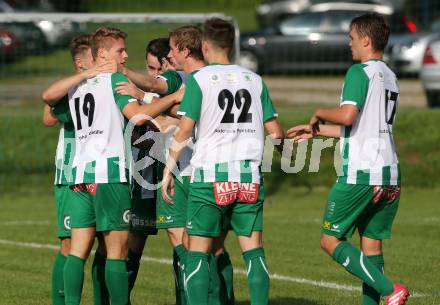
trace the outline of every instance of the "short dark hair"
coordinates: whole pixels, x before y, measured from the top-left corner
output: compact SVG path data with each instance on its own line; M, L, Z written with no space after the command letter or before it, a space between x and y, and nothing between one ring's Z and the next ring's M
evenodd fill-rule
M128 36L126 33L119 29L115 28L104 27L100 27L93 33L92 38L92 52L93 58L97 59L96 58L98 53L99 48L104 48L109 49L112 47L109 43L110 39L114 40L119 39L124 39Z
M180 51L186 48L190 51L190 55L196 59L203 60L203 54L201 49L202 33L201 29L195 26L183 26L173 30L169 34L169 39L173 39L177 47Z
M211 42L221 49L225 49L229 52L232 50L235 37L235 29L232 23L222 19L218 18L212 18L205 21L203 29L203 39Z
M84 33L78 35L74 37L70 43L69 47L70 53L73 59L80 54L81 54L90 49L91 49L91 35L89 34L84 34Z
M351 21L350 28L351 29L354 27L360 36L363 37L367 36L371 39L373 48L376 52L377 51L383 52L388 42L390 30L389 26L382 15L375 13L369 13L356 17Z
M158 39L154 39L149 42L146 48L146 56L147 56L149 52L151 54L157 58L161 65L162 63L163 65L163 58L167 58L170 50L169 42L169 38L156 38Z

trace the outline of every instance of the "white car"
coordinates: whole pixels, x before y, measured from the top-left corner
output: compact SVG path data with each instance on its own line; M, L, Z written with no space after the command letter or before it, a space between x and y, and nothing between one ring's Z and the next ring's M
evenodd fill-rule
M438 35L431 40L426 49L423 60L423 64L421 69L420 76L423 86L425 90L428 104L429 107L440 107L440 35Z

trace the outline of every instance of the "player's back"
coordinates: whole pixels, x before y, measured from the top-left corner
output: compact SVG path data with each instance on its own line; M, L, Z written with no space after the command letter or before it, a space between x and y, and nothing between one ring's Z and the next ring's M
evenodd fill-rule
M126 121L116 102L115 93L113 89L114 74L108 73L101 73L95 77L82 82L69 96L69 105L75 127L76 147L76 152L73 165L76 169L76 183L102 183L127 182L125 170L126 159L125 154L125 146L123 133Z
M261 97L263 92L263 83L261 77L254 73L237 65L209 65L199 70L194 76L203 94L200 116L196 126L196 152L192 162L196 166L206 163L214 163L244 160L252 160L261 161L264 143L263 112L263 106Z
M350 126L343 128L343 132L342 136L348 144L348 164L347 183L358 183L363 182L367 184L377 185L386 184L398 184L400 180L400 172L397 155L392 133L394 121L399 102L399 87L397 79L395 75L383 61L377 60L371 60L358 65L365 74L368 79L368 88L364 103L355 122ZM359 173L362 170L365 174Z

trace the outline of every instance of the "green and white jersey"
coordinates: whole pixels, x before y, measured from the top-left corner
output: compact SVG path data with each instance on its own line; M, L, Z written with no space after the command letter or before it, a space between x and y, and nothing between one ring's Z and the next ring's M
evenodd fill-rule
M61 123L58 142L56 151L55 166L56 168L54 185L68 185L73 183L72 168L73 159L75 151L75 133L73 123Z
M260 183L261 179L260 165L262 160L264 144L264 122L278 116L270 98L265 84L260 76L248 70L236 65L215 65L207 66L188 76L185 93L179 109L179 114L184 115L196 121L195 141L194 152L190 163L193 167L192 182L211 182L220 181Z
M166 95L172 94L173 93L179 90L184 84L186 80L186 74L182 71L178 71L170 69L158 76L158 78L165 80L167 84L167 90Z
M115 91L116 83L129 80L121 73L101 73L95 77L82 82L69 95L69 106L75 128L76 149L73 163L75 178L75 184L84 183L120 183L128 181L127 161L129 157L131 143L129 138L125 144L124 131L127 121L122 113L123 108L131 101L137 101L133 97L120 95Z
M55 169L56 167L54 185L68 185L73 182L72 169L72 164L75 151L75 136L74 127L68 106L68 95L65 95L57 105L52 108L52 111L59 121L60 129L55 159Z
M169 70L166 71L157 77L166 81L167 85L167 91L166 96L173 93L184 87L187 79L187 74L183 71ZM180 172L180 176L190 176L192 172L192 169L190 165L190 161L193 153L192 148L186 147L182 152L178 165ZM170 138L166 139L165 154L166 156L165 161L168 157L166 154L171 144L172 137L170 134Z
M401 179L399 163L393 138L393 126L397 109L399 104L399 85L395 75L382 60L371 60L364 63L353 65L346 74L341 98L341 105L349 104L354 105L360 110L356 120L352 125L341 128L341 140L342 174L338 179L339 183L374 185L399 185Z

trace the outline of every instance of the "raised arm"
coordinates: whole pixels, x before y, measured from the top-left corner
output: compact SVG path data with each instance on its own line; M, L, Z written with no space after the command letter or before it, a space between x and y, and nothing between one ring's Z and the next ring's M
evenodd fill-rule
M50 106L54 106L59 102L61 98L65 96L72 87L76 86L86 79L91 78L102 72L114 72L116 69L116 63L112 61L108 61L104 63L91 69L85 70L74 74L68 77L56 81L43 91L42 98L45 103Z
M160 78L156 78L148 75L139 73L131 70L125 67L121 67L121 72L136 85L136 86L145 91L149 91L161 94L166 94L168 90L167 84L165 80Z

